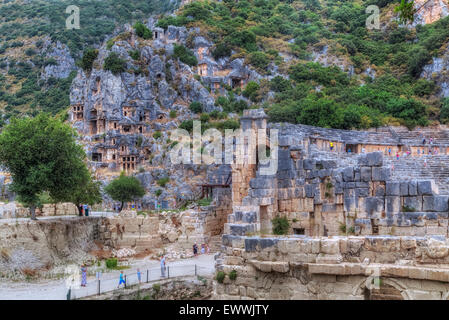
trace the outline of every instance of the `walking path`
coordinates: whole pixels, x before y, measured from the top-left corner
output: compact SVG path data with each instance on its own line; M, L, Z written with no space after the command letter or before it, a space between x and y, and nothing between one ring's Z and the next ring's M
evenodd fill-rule
M37 217L38 221L41 220L67 220L76 219L80 217L77 215L71 215L69 216L53 216ZM1 219L0 217L0 223L9 223L24 222L31 221L30 218L13 218ZM88 217L113 217L111 216L117 215L117 213L111 212L91 212Z
M0 300L66 300L68 291L66 279L61 280L49 280L36 283L28 282L0 282ZM203 276L210 276L214 274L215 268L214 255L211 254L207 255L201 255L193 258L167 262L168 272L170 272L170 278L178 276L191 276L195 274L195 264L197 267L197 274ZM136 269L140 268L142 275L142 281L146 282L146 270L150 270L149 275L149 281L160 280L160 265L159 261L144 259L133 263L129 269L123 270L125 275L129 275L127 282L131 285L137 283ZM117 288L120 271L112 271L102 275L101 280L101 293L111 291ZM86 288L73 289L71 295L73 299L96 294L98 289L98 283L94 276L88 278L88 284Z

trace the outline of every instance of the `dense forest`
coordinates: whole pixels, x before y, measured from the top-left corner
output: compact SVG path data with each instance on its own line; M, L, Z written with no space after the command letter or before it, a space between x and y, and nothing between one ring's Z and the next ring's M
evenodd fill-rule
M251 83L246 93L255 103L263 101L264 96L270 89L276 92L274 104L263 104L267 109L272 121L284 121L339 128L365 128L388 124L403 124L410 127L429 124L433 120L448 121L449 109L448 101L435 97L437 88L434 82L420 78L422 68L437 55L449 36L449 17L425 26L419 25L415 28L399 25L397 15L391 14L400 1L371 0L367 1L303 0L299 1L289 0L226 0L221 2L211 1L194 2L184 7L177 17L168 16L159 21L159 26L165 28L169 25L200 26L216 44L214 54L216 58L227 56L242 57L262 74L267 74L268 67L273 64L290 78L276 77L269 82ZM327 48L327 54L339 57L354 69L351 75L337 66L325 66L311 62L314 52L319 52ZM376 4L381 10L381 29L369 30L366 26L366 6ZM281 52L291 54L294 58L288 64L281 56ZM370 76L366 70L374 71L376 76ZM390 15L389 21L382 18Z

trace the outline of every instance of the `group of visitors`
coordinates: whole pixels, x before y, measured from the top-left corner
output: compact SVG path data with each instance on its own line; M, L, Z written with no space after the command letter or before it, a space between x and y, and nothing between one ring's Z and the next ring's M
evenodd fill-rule
M210 249L208 245L203 243L201 246L201 254L209 254L210 250ZM199 254L198 251L198 246L196 242L193 246L193 252L194 256L197 256Z
M80 205L78 209L79 213L79 216L87 216L85 217L89 216L90 209L89 205L85 204L84 205Z
M81 267L81 287L86 287L87 285L87 275L88 271L87 266L83 264ZM167 268L166 263L166 259L165 255L162 255L160 261L161 273L161 277L164 278L166 277L166 272ZM119 275L119 282L117 288L120 288L123 284L123 287L126 287L126 277L123 271L121 271ZM137 268L137 279L139 284L142 283L142 274L140 268ZM102 272L97 272L96 275L96 279L100 281L101 273Z
M430 138L428 142L429 145L432 145L434 140L433 138ZM426 143L427 142L425 137L423 137L422 144L425 145Z

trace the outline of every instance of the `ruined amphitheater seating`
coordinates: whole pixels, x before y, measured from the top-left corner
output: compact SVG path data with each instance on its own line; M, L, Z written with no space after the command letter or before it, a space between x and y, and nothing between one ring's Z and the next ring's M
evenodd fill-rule
M433 179L439 188L440 194L449 194L449 155L433 155L429 156L425 156L417 157L400 157L400 159L384 157L384 164L390 166L391 169L394 165L394 170L391 170L393 180L424 180ZM427 165L424 164L427 160Z

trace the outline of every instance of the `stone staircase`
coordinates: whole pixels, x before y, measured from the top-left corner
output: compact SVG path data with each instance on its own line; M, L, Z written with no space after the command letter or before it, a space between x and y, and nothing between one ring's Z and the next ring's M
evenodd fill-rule
M384 157L384 165L390 167L394 166L394 170L391 170L392 178L394 180L400 181L409 180L434 180L438 187L440 194L449 194L449 155L433 155L429 156L428 155L420 157L400 157L400 159ZM424 164L427 160L427 165Z
M449 131L440 129L428 128L420 128L418 132L418 130L410 131L405 128L391 127L391 129L400 139L403 144L408 145L421 145L424 136L426 140L426 147L428 145L430 138L433 138L433 145L449 145Z

